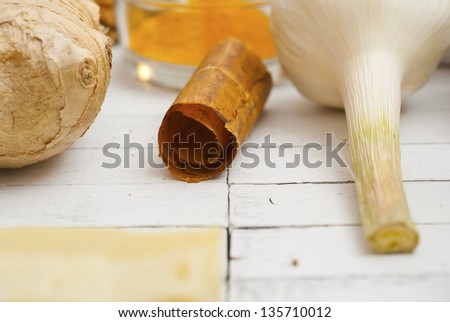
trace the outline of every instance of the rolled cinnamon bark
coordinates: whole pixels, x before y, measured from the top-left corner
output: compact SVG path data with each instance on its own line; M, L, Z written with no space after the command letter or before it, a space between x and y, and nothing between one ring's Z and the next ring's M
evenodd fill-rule
M161 125L158 136L160 156L176 178L188 182L198 182L212 178L224 170L234 159L241 145L256 121L269 95L272 85L271 77L261 60L256 54L237 39L231 38L219 44L212 50L194 74L166 114Z

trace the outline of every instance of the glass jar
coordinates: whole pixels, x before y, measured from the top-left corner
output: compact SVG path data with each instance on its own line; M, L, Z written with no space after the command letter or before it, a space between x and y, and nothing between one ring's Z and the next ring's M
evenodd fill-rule
M279 66L276 57L276 49L270 31L269 21L270 7L270 1L242 0L119 0L118 5L120 38L127 50L127 59L132 65L133 72L140 81L147 82L166 87L179 89L183 87L201 62L212 47L221 40L230 36L236 37L252 48L264 61L275 81L279 78Z

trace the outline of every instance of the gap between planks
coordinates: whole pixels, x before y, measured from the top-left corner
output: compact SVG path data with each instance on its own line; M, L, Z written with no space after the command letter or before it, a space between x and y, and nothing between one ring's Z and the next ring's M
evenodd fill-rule
M231 186L229 180L229 168L227 168L226 171L227 196L227 217L228 223L226 231L227 231L227 252L226 257L227 255L226 269L225 292L225 300L228 301L230 300L231 292L230 284L231 276L231 249L232 235L231 226L232 228L231 219Z

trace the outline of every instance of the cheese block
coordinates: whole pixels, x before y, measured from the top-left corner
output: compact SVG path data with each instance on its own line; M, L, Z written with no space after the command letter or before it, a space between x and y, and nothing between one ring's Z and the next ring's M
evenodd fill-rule
M158 233L100 229L0 229L0 301L175 301L220 301L223 273L221 269L225 251L224 238L219 230L200 230L180 232Z

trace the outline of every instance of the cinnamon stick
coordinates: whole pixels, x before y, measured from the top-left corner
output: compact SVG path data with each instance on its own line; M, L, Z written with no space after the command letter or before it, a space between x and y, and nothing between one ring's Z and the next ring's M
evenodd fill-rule
M256 54L237 39L230 38L217 45L209 54L194 74L166 114L161 125L158 136L160 156L176 178L188 182L198 182L212 178L224 170L234 159L242 143L255 123L269 95L272 85L271 77L261 60Z

